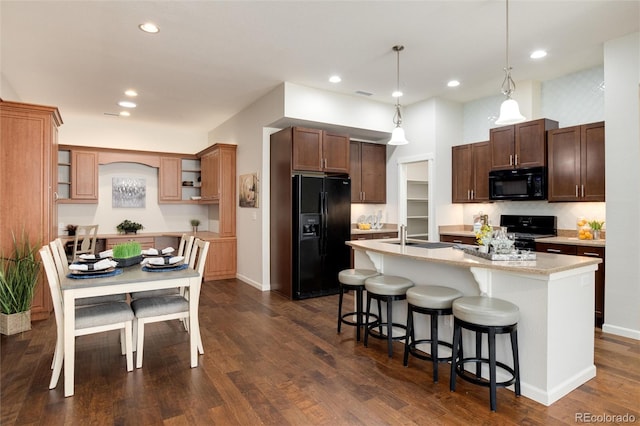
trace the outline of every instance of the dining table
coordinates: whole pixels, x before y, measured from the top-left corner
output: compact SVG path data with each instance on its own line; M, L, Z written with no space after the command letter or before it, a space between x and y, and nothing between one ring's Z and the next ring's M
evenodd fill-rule
M78 279L67 276L61 280L61 286L64 313L63 317L64 349L64 391L65 397L72 396L74 392L75 336L75 300L81 298L115 294L123 294L142 291L171 288L189 288L189 295L200 295L201 276L192 267L180 270L152 271L146 271L138 265L130 266L122 269L122 273L108 276ZM190 362L191 368L198 367L198 338L199 334L198 307L199 297L189 297Z

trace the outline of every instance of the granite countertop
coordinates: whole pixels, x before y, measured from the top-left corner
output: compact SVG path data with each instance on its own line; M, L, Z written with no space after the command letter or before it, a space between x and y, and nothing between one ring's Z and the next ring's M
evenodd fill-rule
M363 234L384 233L388 233L392 232L397 233L398 229L397 224L383 224L383 227L379 229L363 230L358 229L356 224L352 224L351 231L350 231L352 235Z
M346 242L356 250L362 250L380 253L385 255L405 257L421 261L448 264L463 267L471 267L502 270L531 274L548 275L592 265L597 265L603 261L598 258L560 255L547 253L536 253L538 259L523 261L492 261L465 253L461 250L452 247L431 249L393 244L379 240L357 240Z
M606 239L592 240L581 240L571 235L576 235L576 231L572 230L559 230L558 232L559 236L553 237L548 237L535 239L536 242L545 243L559 244L596 247L605 247ZM453 225L451 226L441 226L439 230L440 235L467 237L476 237L472 230L471 226L459 225Z

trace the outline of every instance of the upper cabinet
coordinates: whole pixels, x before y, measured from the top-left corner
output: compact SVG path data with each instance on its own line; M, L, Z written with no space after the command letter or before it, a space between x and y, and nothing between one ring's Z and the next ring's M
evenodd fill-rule
M345 173L349 173L349 139L348 135L338 134L321 130L298 127L294 127L282 130L287 132L291 132L292 148L292 166L293 170L302 171L317 171L324 172Z
M547 154L547 130L558 129L558 122L547 119L539 119L531 121L490 129L490 140L491 170L500 170L546 166Z
M563 201L576 201L599 202L605 201L605 126L604 121L588 124L558 129L549 131L548 137L549 151L549 193L548 200L552 202Z
M58 153L58 172L57 191L59 203L98 203L98 152L91 150L78 149L74 147L60 146Z
M197 202L200 196L200 162L197 158L185 157L159 157L158 180L158 203L182 203Z
M491 164L491 160L490 141L481 142L452 147L452 203L489 202L489 190L488 183Z
M200 158L202 184L201 189L201 203L218 204L217 217L219 224L218 234L222 237L231 237L236 235L236 145L224 144L215 144L198 154Z
M352 141L351 140L349 162L350 162L349 173L351 180L351 203L365 203L386 204L386 145Z

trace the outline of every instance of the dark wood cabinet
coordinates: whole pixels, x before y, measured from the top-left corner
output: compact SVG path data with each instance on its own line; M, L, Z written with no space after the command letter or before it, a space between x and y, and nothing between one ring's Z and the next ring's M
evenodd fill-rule
M604 122L593 123L552 130L548 132L549 166L548 170L549 176L548 182L549 190L548 201L553 202L584 201L589 202L605 202L605 127Z
M489 201L489 190L488 183L490 164L490 144L488 141L452 147L452 203L484 202Z
M440 236L440 240L441 242L445 242L461 244L476 245L476 241L475 237L469 236L470 237L464 236L441 235Z
M547 119L540 119L531 121L490 129L490 144L491 170L499 170L545 166L547 162L547 130L558 129L558 122Z
M355 234L351 234L351 240L361 240L384 239L398 239L398 231L394 231L392 232L376 232L364 234L362 233ZM353 268L354 266L354 250L351 250L350 263L350 267Z
M386 204L386 145L352 141L350 143L350 160L349 174L351 178L351 203L367 203Z
M0 253L11 253L13 249L13 232L17 237L23 230L28 236L32 245L47 244L57 237L58 229L56 198L58 163L58 128L62 123L58 108L52 107L4 101L0 100L0 190L0 215L2 227L0 234ZM31 307L31 320L39 320L48 318L52 309L49 287L43 271L39 275Z
M292 166L293 170L302 171L315 171L337 173L348 173L349 169L349 153L350 149L349 136L316 129L295 127L284 130L291 132L292 148Z
M596 327L601 327L604 321L604 307L605 285L605 247L599 247L587 246L564 244L546 243L536 242L536 251L557 254L573 255L591 257L596 257L602 259L602 263L598 265L598 268L595 273L595 307L594 305L595 315L594 322Z

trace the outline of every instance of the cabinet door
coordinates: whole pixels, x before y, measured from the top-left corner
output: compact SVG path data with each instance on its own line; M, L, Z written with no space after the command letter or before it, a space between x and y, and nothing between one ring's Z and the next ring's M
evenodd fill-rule
M361 148L361 142L350 142L350 162L349 173L351 181L351 203L361 203L361 154L360 156Z
M215 150L204 155L201 159L201 194L202 200L209 201L214 201L219 199L219 151Z
M159 181L159 188L158 192L159 202L164 202L181 201L181 158L165 157L161 157L158 175Z
M235 278L237 266L237 242L235 238L225 238L223 239L216 239L208 240L210 245L205 266L205 270L204 277L205 281L224 279Z
M98 153L96 152L71 150L71 199L78 200L84 200L98 202Z
M360 153L361 155L361 180L362 202L367 203L386 204L386 145L367 143L361 143Z
M595 324L598 328L602 326L604 319L604 307L605 285L605 248L601 247L597 247L577 246L577 256L596 257L602 259L603 263L599 264L596 272L595 273Z
M576 246L572 245L561 244L549 243L545 243L535 242L535 251L540 252L545 252L555 254L576 255L577 251Z
M461 203L470 201L472 163L472 156L471 147L468 143L467 145L456 146L452 147L452 203Z
M490 143L488 142L483 142L471 144L471 149L473 165L473 182L472 187L473 193L472 200L478 202L489 201L489 185L488 181L489 177L489 172L491 168L491 158Z
M324 161L323 170L327 172L344 173L349 173L350 157L350 144L349 137L345 135L332 133L324 131L322 141L322 152Z
M532 121L518 124L515 125L515 151L513 164L515 168L525 168L541 166L545 166L547 158L546 143L546 136L545 119Z
M459 244L477 245L475 237L445 235L441 235L440 237L440 241L443 242L447 242Z
M492 129L490 129L491 170L511 169L513 168L514 160L515 126L511 125Z
M604 122L600 122L581 126L581 186L581 201L601 202L605 202L605 133Z
M293 170L308 171L322 171L322 141L323 131L297 127L293 129L293 151L292 166Z
M581 172L580 167L580 125L566 128L550 130L548 134L548 147L549 151L548 166L548 201L578 201L580 177Z
M223 146L219 151L218 171L217 174L218 178L219 220L219 232L220 236L229 237L236 235L236 146Z

